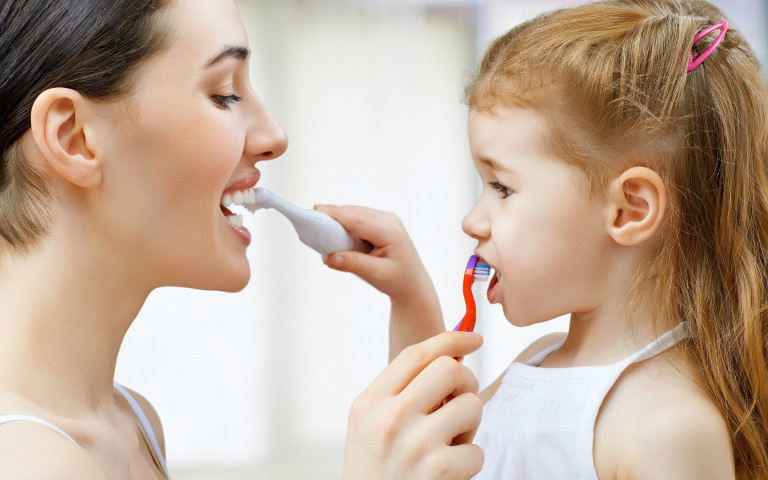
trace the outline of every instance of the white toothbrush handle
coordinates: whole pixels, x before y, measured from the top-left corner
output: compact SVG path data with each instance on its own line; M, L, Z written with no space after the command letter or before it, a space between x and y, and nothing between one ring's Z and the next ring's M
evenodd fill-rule
M326 257L333 253L347 250L370 251L370 245L348 233L341 224L326 214L315 210L304 210L300 217L290 218L296 230L301 241Z
M346 250L355 250L367 253L373 247L367 242L355 237L348 233L340 223L328 215L318 211L309 209L303 209L286 201L263 187L254 188L256 192L255 204L263 208L274 208L291 221L301 241L326 257L333 253Z

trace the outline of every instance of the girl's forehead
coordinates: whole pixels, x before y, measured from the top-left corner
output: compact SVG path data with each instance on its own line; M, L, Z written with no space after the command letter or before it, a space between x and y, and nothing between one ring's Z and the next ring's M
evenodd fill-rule
M472 109L469 113L468 128L470 147L474 157L485 157L505 155L513 152L522 153L543 153L548 127L546 119L536 110L532 108L514 107L512 108L496 109L490 112L485 112Z

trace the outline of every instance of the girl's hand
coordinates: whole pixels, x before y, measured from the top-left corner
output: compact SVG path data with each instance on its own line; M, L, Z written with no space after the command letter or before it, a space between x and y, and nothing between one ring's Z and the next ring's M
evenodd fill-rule
M372 244L374 248L368 253L348 251L334 253L324 260L329 267L340 271L353 273L389 297L392 305L390 327L390 359L394 358L403 348L445 331L438 298L430 277L424 267L412 242L399 218L391 213L358 206L338 206L324 205L314 207L339 221L351 234Z
M481 346L482 338L475 333L446 332L421 343L406 348L353 403L350 413L344 464L343 480L429 480L433 479L448 480L469 479L481 469L484 457L482 450L471 443L480 421L482 410L482 403L477 396L478 383L471 371L451 358L469 354ZM447 399L451 399L441 408L433 412L434 407Z
M339 221L352 235L367 241L373 245L372 251L368 253L346 251L334 253L324 260L329 267L341 271L355 274L392 299L392 301L405 304L420 302L425 294L434 292L434 287L401 221L395 214L358 206L341 206L324 205L314 207Z

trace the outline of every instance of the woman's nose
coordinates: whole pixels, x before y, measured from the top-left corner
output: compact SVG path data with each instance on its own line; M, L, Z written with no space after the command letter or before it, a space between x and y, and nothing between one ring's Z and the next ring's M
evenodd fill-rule
M466 234L476 240L487 239L490 235L490 222L480 207L480 202L478 202L466 215L462 221L462 229Z
M266 160L270 160L278 157L284 153L288 146L288 139L284 130L263 104L259 102L256 111L252 117L245 141L245 155L256 162Z

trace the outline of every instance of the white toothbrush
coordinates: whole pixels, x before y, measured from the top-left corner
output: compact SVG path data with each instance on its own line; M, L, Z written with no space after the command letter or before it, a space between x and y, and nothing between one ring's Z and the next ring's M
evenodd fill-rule
M363 252L371 251L371 244L348 233L341 224L326 214L312 209L304 209L290 203L263 187L257 187L252 190L256 193L253 201L244 202L243 206L253 213L260 208L273 208L282 214L291 221L301 241L321 254L326 257L333 253L346 250L355 250Z

